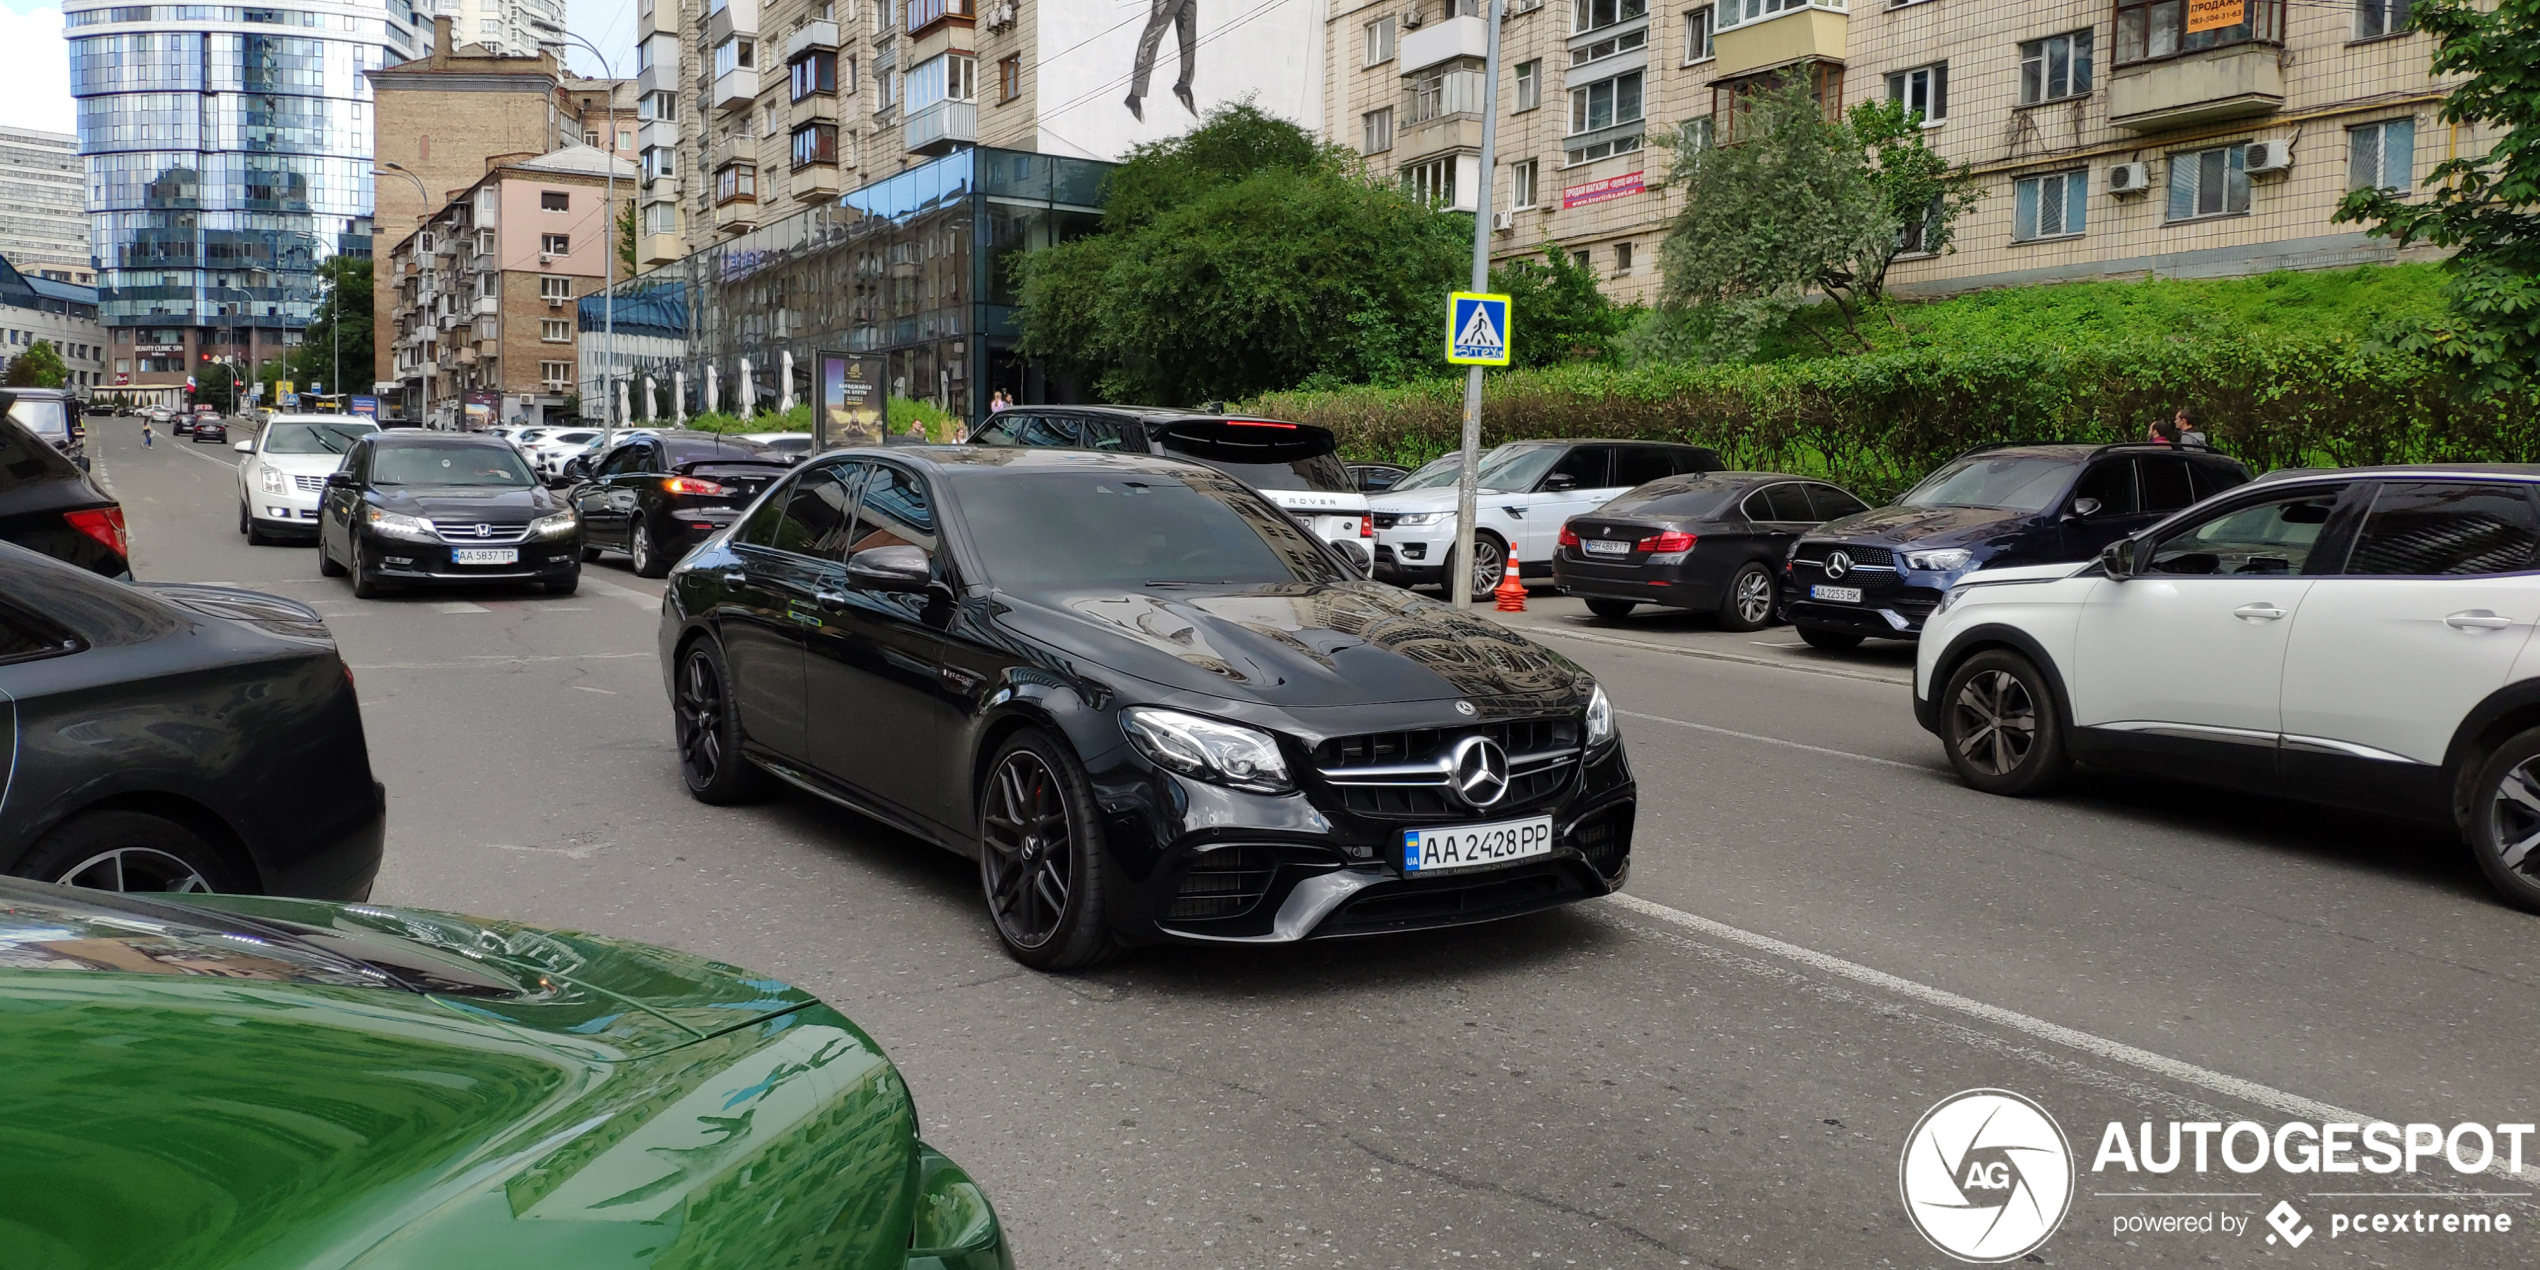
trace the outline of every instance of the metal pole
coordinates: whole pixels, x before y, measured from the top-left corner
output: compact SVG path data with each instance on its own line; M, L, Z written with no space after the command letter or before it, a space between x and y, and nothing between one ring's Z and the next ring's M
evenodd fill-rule
M619 243L614 194L617 78L608 59L584 37L568 32L566 36L593 54L600 62L609 82L604 153L606 188L603 222L605 227L603 376L602 380L603 452L614 446L614 432L618 426L615 409L614 265Z
M1460 609L1472 602L1474 553L1477 540L1477 480L1480 443L1483 367L1468 366L1464 405L1456 522L1459 547L1450 560L1450 597ZM1471 272L1471 290L1481 293L1488 290L1491 207L1495 183L1495 140L1501 45L1501 0L1490 0L1486 6L1486 66Z

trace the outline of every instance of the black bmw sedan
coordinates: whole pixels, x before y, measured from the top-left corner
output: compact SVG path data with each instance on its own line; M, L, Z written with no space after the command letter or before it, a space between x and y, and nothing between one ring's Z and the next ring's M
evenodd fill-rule
M638 577L659 578L698 541L729 526L765 487L800 461L743 438L706 432L680 430L633 436L606 453L594 466L593 475L571 486L567 496L582 524L582 560L596 560L603 549L625 550Z
M807 463L672 571L659 637L683 774L693 795L713 804L745 799L774 777L975 859L993 927L1018 961L1052 971L1092 965L1123 945L1166 941L1264 943L1443 926L1509 917L1612 891L1626 876L1637 793L1604 691L1572 662L1477 616L1367 580L1241 480L1213 468L1156 457L1056 449L915 447L835 453Z
M354 595L368 599L398 585L532 582L559 596L573 593L579 585L581 538L576 514L534 478L514 447L494 436L399 430L366 435L347 452L342 469L328 477L319 510L318 541L319 571L327 577L351 575Z
M10 400L11 393L0 392L7 411L0 418L0 538L110 577L130 577L129 546L123 510L43 430L55 402Z
M1715 614L1722 629L1751 632L1773 621L1779 570L1797 536L1822 522L1866 510L1864 502L1826 482L1778 473L1726 471L1670 477L1635 488L1594 511L1571 518L1560 531L1553 563L1554 581L1568 593L1583 597L1592 613L1609 620L1621 619L1642 603Z
M0 542L0 754L12 757L0 770L0 870L45 881L132 891L239 891L338 900L366 899L381 857L386 803L368 763L365 732L351 676L317 613L291 600L218 586L126 583Z

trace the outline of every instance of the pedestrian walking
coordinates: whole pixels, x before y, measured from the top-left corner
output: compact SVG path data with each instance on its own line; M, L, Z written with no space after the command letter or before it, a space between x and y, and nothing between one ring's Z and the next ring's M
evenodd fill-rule
M144 415L141 433L145 449L153 447L153 430L150 418Z

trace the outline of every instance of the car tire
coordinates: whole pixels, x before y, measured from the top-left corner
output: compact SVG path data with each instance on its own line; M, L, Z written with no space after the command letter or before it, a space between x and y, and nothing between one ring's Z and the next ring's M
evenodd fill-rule
M257 526L250 511L242 504L241 513L248 544L252 546L263 546L276 544L277 539Z
M358 534L348 535L348 557L344 565L351 578L352 593L355 598L365 599L377 598L383 594L384 588L364 561Z
M640 515L635 519L630 539L631 568L636 576L646 578L661 578L667 575L671 562L663 557L657 546L653 543L651 531Z
M1108 923L1105 849L1088 780L1070 747L1055 734L1028 728L1009 738L988 766L988 778L979 791L980 881L991 923L1010 956L1032 969L1053 972L1082 971L1110 958L1120 949ZM1065 836L1051 842L1053 830Z
M2540 914L2540 801L2540 727L2514 735L2495 750L2481 768L2473 786L2466 835L2477 863L2501 898L2516 907Z
M1771 624L1774 617L1776 582L1773 571L1761 562L1749 561L1733 574L1724 591L1716 617L1716 626L1723 631L1750 632L1762 629Z
M744 755L733 680L719 646L710 638L699 638L682 652L673 685L674 737L684 784L695 799L713 805L732 805L752 800L764 792L768 777Z
M1475 536L1475 549L1471 566L1474 583L1472 593L1474 599L1486 598L1503 582L1507 559L1506 542L1490 530L1481 530ZM1440 584L1451 596L1453 572L1441 569Z
M1593 616L1606 621L1619 621L1625 619L1638 605L1633 601L1605 598L1588 598L1585 604Z
M241 534L252 534L252 518L248 505L242 501L239 507L239 523L238 527Z
M1865 637L1858 634L1802 625L1796 627L1801 639L1811 647L1824 651L1848 651L1856 648L1864 642Z
M602 556L602 549L594 546L585 546L579 549L579 560L585 564L597 562Z
M572 596L578 589L580 571L578 566L573 572L560 578L547 580L543 584L545 592L552 596Z
M2007 796L2022 796L2045 793L2063 780L2071 768L2062 725L2045 676L2026 656L1998 647L1979 653L1963 662L1950 676L1940 699L1942 741L1951 765L1965 784L1984 792Z
M199 834L177 822L139 812L112 810L79 814L42 837L11 867L12 874L47 882L122 891L194 893L237 890L242 880L226 858Z
M330 578L345 576L346 571L345 567L335 560L325 546L322 527L317 544L317 563L320 576Z

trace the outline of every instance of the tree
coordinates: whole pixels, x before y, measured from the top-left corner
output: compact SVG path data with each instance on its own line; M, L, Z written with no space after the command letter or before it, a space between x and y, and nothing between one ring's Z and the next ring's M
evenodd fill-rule
M324 293L299 346L287 356L287 374L302 388L321 382L330 393L347 392L346 384L368 385L373 380L373 261L367 257L340 254L323 261L318 271ZM340 350L336 340L339 311L342 315ZM287 377L277 373L268 379Z
M1199 128L1174 140L1137 147L1111 176L1103 225L1093 234L1020 257L1021 352L1055 366L1089 373L1103 395L1117 400L1184 404L1241 397L1309 382L1390 381L1443 367L1443 297L1468 269L1472 218L1436 208L1366 174L1354 154L1322 144L1304 130L1245 103L1214 109Z
M617 237L621 279L634 277L638 272L638 225L636 207L630 200L624 206L616 219Z
M1686 191L1685 203L1661 248L1662 303L1700 332L1713 355L1743 358L1765 332L1785 322L1814 294L1835 305L1854 350L1869 347L1858 326L1864 312L1882 298L1890 263L1905 250L1949 252L1956 219L1980 197L1980 183L1965 164L1954 169L1927 146L1917 115L1892 102L1862 102L1845 119L1829 119L1804 80L1741 99L1735 111L1736 142L1714 146L1688 122L1671 143L1676 153L1670 180ZM1826 333L1810 327L1830 351L1842 351Z
M2412 25L2437 37L2431 68L2438 75L2462 76L2437 111L2447 124L2499 129L2504 134L2485 154L2448 159L2430 170L2423 197L2404 198L2392 188L2371 188L2348 193L2333 216L2340 223L2370 222L2365 232L2405 247L2419 242L2456 250L2447 262L2446 294L2456 318L2408 331L2397 342L2449 362L2468 387L2488 393L2529 385L2540 376L2540 73L2532 53L2540 44L2540 0L2417 0Z
M50 341L38 339L15 357L8 364L3 382L9 387L61 388L67 383L68 369Z
M195 402L213 405L226 410L232 410L244 404L243 389L237 384L241 377L225 362L200 363L194 376L195 386L193 397Z
M1545 243L1543 262L1529 257L1504 261L1491 269L1491 290L1511 296L1512 365L1534 367L1575 360L1609 362L1616 358L1621 335L1634 319L1636 310L1616 303L1598 287L1594 269L1577 261L1556 243Z

